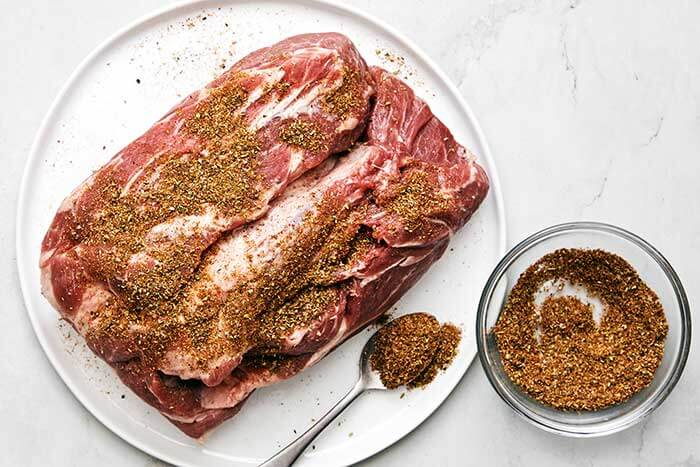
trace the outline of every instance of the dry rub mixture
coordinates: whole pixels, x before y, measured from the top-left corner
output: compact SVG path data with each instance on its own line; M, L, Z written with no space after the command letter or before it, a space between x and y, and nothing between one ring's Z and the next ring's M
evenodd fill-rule
M602 250L560 249L541 258L523 273L512 290L493 330L504 367L509 378L531 396L541 402L561 410L596 410L625 401L650 384L662 359L668 327L662 306L655 292L648 287L629 263L619 256ZM595 297L605 306L599 324L594 319L593 306L574 295L561 295L561 285L537 304L536 297L546 283L566 283L585 288L589 297Z
M396 319L378 331L374 351L370 358L371 369L379 372L383 385L390 390L406 384L410 388L422 387L433 381L439 371L444 371L451 363L456 355L461 336L459 328L449 323L441 325L435 317L426 313L413 313Z

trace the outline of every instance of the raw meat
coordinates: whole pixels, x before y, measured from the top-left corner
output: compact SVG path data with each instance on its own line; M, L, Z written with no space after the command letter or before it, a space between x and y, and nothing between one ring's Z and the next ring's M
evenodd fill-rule
M246 57L204 91L193 94L74 192L58 212L42 246L42 282L45 295L83 336L92 349L114 367L124 383L191 437L199 437L235 414L253 390L281 381L316 363L336 346L389 309L444 252L452 234L466 223L489 191L486 173L406 84L379 68L368 69L348 39L336 33L297 36ZM233 122L220 111L235 107ZM133 218L146 227L126 229ZM197 190L212 196L190 195L195 180ZM232 163L206 163L216 157ZM230 184L228 176L246 184Z
M368 69L352 43L339 33L299 35L248 55L204 89L191 94L72 193L62 204L43 241L41 261L45 296L65 315L80 327L97 304L84 302L105 301L113 292L132 304L149 298L139 291L153 278L147 272L174 248L187 250L179 268L171 268L172 281L153 293L173 293L186 283L202 252L224 233L263 215L274 197L284 190L286 185L333 154L347 149L363 131L373 90ZM303 129L317 137L295 144L295 137ZM117 251L129 242L129 252Z

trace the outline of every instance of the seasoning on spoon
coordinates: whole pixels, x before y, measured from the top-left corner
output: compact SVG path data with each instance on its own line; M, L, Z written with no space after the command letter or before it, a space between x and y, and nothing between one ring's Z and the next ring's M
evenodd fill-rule
M408 385L411 389L425 386L433 381L439 372L447 369L457 355L459 344L461 340L461 330L453 324L449 323L444 323L440 329L440 342L436 352L432 360L424 370L415 379L411 380Z
M440 371L446 369L457 354L457 349L461 336L460 329L451 324L441 325L435 317L426 313L414 313L397 318L378 331L375 348L370 358L371 369L379 373L382 382L386 388L393 389L406 384L411 388L423 386L431 382Z
M635 269L622 257L602 250L578 249L560 249L541 258L522 274L511 291L493 330L505 372L511 380L536 400L561 410L596 410L623 402L650 384L662 360L668 325L658 296L639 276Z

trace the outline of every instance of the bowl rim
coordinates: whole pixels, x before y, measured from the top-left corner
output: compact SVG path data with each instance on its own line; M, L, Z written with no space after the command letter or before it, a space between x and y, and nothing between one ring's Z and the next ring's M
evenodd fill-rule
M532 424L546 431L560 435L579 438L604 436L615 433L630 427L647 417L665 400L676 385L685 367L689 353L691 338L691 323L690 308L687 296L679 277L667 259L651 244L639 236L625 229L606 223L590 221L577 221L554 225L531 234L512 248L498 263L489 277L483 289L478 306L476 324L476 337L479 360L490 384L504 402L508 405L520 416ZM671 284L679 307L681 322L679 352L673 364L670 375L658 393L653 396L637 415L623 422L602 430L583 430L578 426L558 422L556 426L548 424L546 417L534 417L530 411L515 401L503 387L494 373L486 354L486 309L492 299L496 286L503 275L514 262L531 247L547 239L561 234L581 230L591 230L616 235L634 244L643 250L659 265ZM616 419L611 417L605 424Z

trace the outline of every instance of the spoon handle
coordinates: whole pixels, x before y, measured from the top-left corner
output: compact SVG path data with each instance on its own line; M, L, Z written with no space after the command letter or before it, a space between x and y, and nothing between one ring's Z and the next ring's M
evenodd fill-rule
M304 433L276 454L264 462L260 467L287 467L292 465L308 446L326 426L330 423L350 404L366 389L362 380L359 380L353 388L320 419Z

